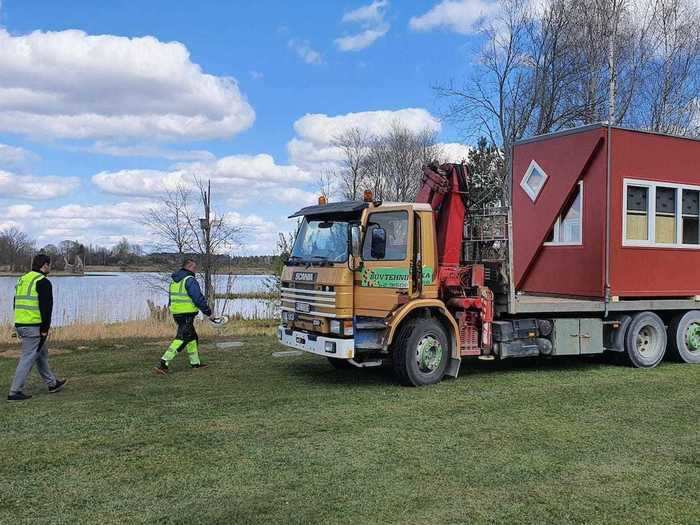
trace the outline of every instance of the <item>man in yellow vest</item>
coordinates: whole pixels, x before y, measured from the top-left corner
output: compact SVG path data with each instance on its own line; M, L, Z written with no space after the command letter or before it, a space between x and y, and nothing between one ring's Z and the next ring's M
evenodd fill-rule
M208 305L195 276L197 269L197 263L192 259L186 258L181 269L172 274L172 279L169 290L169 308L177 325L177 333L176 337L162 357L160 363L154 370L160 374L167 374L171 362L181 350L186 349L188 355L191 368L207 368L205 364L201 363L198 352L198 337L194 325L194 321L200 310L206 316L213 320L212 311Z
M8 397L8 401L20 401L29 399L33 396L23 393L24 384L35 363L40 375L47 386L49 393L55 393L63 390L66 380L58 380L49 368L48 359L47 340L51 324L53 301L52 287L50 282L46 277L50 270L50 259L47 255L39 254L32 259L32 271L24 275L18 280L15 291L14 306L15 327L20 338L22 349Z

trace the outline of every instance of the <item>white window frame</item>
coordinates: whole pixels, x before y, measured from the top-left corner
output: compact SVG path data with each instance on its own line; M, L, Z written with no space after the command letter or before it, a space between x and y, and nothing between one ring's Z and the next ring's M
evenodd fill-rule
M549 178L547 174L533 158L524 176L521 180L520 185L521 187L530 198L534 203L542 191L547 182ZM532 173L536 169L544 176L544 180L538 191L535 191L527 182Z
M583 221L584 209L584 194L583 181L579 181L578 184L581 203L579 226L579 242L563 242L559 241L560 228L562 219L562 213L558 216L553 229L553 241L543 243L546 246L583 246L583 227L584 219Z
M624 178L623 183L622 230L622 245L632 247L646 247L700 250L700 244L683 244L682 211L682 190L700 191L700 186L674 183ZM643 241L627 239L627 186L643 187L648 189L647 213L648 217L648 240ZM656 243L656 191L657 187L676 189L676 208L675 213L676 243Z

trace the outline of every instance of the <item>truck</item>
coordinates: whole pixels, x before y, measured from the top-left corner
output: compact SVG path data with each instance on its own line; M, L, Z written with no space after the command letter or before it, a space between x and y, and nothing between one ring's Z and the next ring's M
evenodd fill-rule
M459 374L461 363L469 358L488 360L611 353L623 356L635 368L654 368L666 357L690 364L700 361L700 140L616 127L602 123L518 141L512 148L509 205L474 208L469 193L469 171L463 163L424 166L415 202L382 202L366 191L361 201L327 202L325 198L289 216L300 221L293 248L281 275L281 321L276 334L282 345L325 357L337 369L376 367L389 362L401 384L413 386L430 385Z

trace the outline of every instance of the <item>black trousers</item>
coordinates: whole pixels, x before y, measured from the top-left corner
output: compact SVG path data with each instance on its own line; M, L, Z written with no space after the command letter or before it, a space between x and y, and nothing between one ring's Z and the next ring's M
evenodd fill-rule
M182 350L186 345L192 341L198 341L198 335L194 326L194 321L197 314L175 314L173 317L177 325L177 330L176 339L183 341L182 345L178 348L178 352Z

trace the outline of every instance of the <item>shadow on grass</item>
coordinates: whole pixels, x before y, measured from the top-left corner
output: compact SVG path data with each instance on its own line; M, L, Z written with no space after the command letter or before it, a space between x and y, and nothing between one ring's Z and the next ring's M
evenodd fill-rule
M508 359L501 361L484 361L473 358L463 358L460 370L459 377L485 375L500 372L511 372L528 371L544 373L558 373L563 371L592 370L599 368L608 368L627 367L625 363L614 356L599 354L601 355L579 356L542 357ZM317 363L303 362L290 363L288 370L291 375L309 383L345 385L398 385L398 381L393 373L390 361L379 367L362 369L356 368L345 370L336 370L329 364L321 360Z

